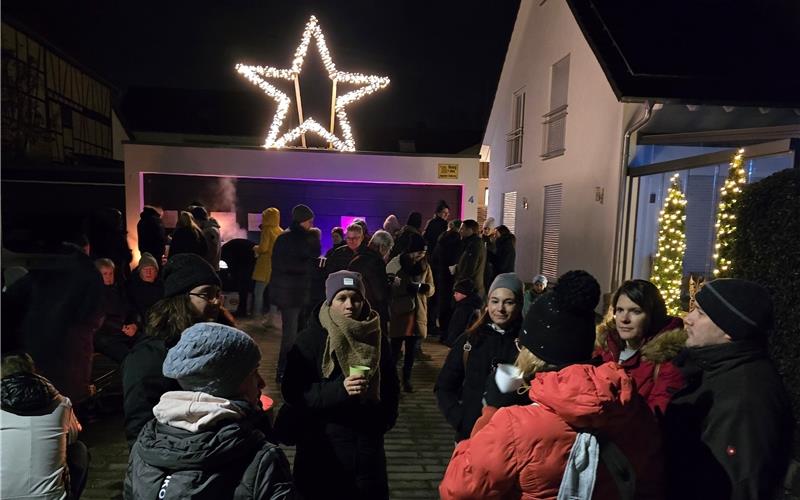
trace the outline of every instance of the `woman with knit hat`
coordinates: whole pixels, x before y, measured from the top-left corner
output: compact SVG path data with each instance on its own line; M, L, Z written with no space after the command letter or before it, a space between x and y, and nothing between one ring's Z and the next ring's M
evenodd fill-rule
M472 437L458 444L439 488L440 498L579 498L583 499L662 498L664 490L659 429L645 401L636 392L634 382L618 364L612 362L596 367L588 363L594 346L594 310L601 294L597 280L584 271L571 271L560 277L554 290L534 302L520 336L516 365L531 384L526 388L532 404L508 406L487 414L475 427Z
M164 392L175 389L175 381L162 376L161 366L168 352L178 341L182 332L191 325L201 322L218 321L221 308L220 279L209 263L197 254L186 253L173 256L164 267L164 297L149 309L145 327L145 337L135 344L122 365L122 376L126 435L129 445L132 445L144 424L153 418L152 409Z
M516 340L519 335L522 321L523 285L515 273L506 273L496 277L490 288L488 302L478 320L455 341L438 376L435 388L438 405L448 422L456 431L455 440L459 441L468 438L476 421L481 414L485 384L488 376L498 363L513 363L517 355Z
M417 234L411 234L405 251L390 261L386 267L387 275L395 277L392 287L392 295L390 309L389 337L391 338L392 358L398 361L401 349L405 343L405 351L403 367L403 388L405 392L412 392L411 375L418 343L427 337L428 321L428 300L435 292L433 273L426 259L426 243L423 237Z
M601 358L603 362L614 361L621 365L635 381L638 392L644 397L651 409L658 414L663 414L672 396L684 386L684 378L678 368L670 362L684 346L687 336L680 318L668 315L665 303L659 291L651 282L637 279L624 282L613 296L610 310L606 320L597 327L595 356Z
M288 405L281 408L275 430L286 430L283 441L297 443L294 470L295 485L304 499L330 498L383 499L389 498L383 435L395 425L398 409L399 387L387 340L381 335L379 315L366 303L364 284L360 274L352 271L339 271L329 275L326 281L326 299L312 312L307 328L299 334L288 356L281 392Z

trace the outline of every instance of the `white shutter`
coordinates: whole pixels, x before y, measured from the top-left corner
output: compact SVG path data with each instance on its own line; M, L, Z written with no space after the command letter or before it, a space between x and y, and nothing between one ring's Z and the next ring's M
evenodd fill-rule
M559 274L558 269L560 222L562 199L562 184L546 185L545 187L542 244L541 273L546 276L549 280L556 280Z
M517 204L517 192L508 192L503 194L503 201L502 224L509 228L511 233L515 233L516 210Z

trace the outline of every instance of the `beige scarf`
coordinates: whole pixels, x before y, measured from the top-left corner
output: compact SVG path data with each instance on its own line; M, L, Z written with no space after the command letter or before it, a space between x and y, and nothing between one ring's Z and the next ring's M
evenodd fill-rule
M329 377L335 369L334 352L345 377L349 377L349 367L357 365L369 366L370 370L368 377L369 383L366 395L367 400L380 401L380 376L381 336L379 315L375 311L371 311L366 319L362 321L331 314L329 306L323 302L318 318L328 334L322 360L322 376Z

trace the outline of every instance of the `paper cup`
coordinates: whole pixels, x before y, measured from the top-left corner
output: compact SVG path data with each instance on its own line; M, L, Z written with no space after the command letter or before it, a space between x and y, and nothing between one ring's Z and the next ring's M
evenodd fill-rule
M361 365L352 365L354 366L350 366L349 371L350 376L359 375L368 375L369 371L370 371L370 367L365 366Z
M523 380L521 371L513 365L509 364L499 364L495 372L495 382L502 393L510 393L515 391L522 387L524 381Z

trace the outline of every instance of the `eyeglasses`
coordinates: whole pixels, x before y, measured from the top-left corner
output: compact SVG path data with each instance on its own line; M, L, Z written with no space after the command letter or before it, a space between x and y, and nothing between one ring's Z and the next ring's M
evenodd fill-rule
M220 290L215 292L208 292L190 293L187 295L194 296L200 298L205 301L210 303L213 302L222 302L222 295Z

